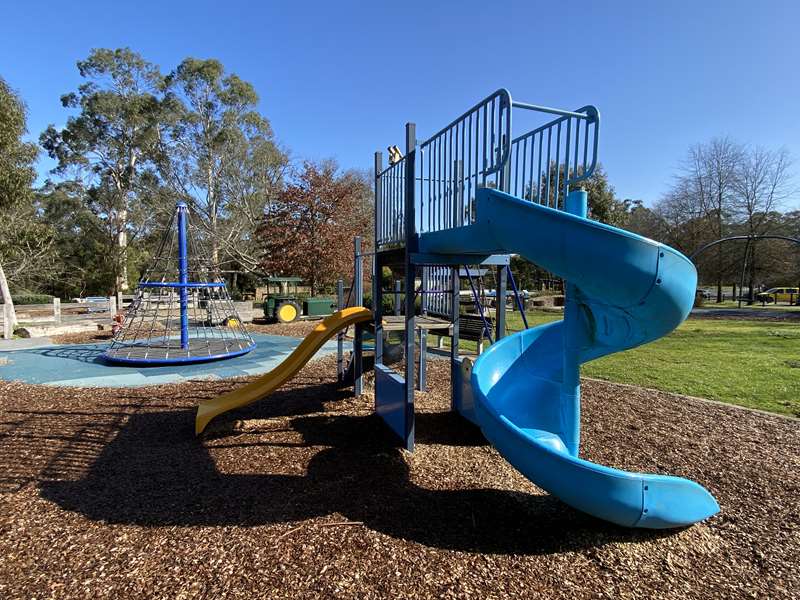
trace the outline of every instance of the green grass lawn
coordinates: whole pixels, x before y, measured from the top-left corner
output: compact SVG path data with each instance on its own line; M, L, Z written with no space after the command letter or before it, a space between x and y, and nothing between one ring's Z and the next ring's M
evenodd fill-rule
M581 372L585 376L707 398L800 417L800 323L744 320L711 320L689 319L670 335L642 347L609 356L584 365ZM528 316L529 325L533 326L562 318L557 313L531 312ZM522 321L518 313L508 313L509 329L522 329Z

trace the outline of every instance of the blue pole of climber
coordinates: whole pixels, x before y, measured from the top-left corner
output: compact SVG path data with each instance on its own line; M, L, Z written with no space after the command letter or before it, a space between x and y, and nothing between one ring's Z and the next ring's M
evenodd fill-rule
M187 231L187 218L188 208L185 203L180 202L177 207L178 245L179 267L179 282L181 285L179 289L180 306L181 344L181 349L189 349L188 302L188 254Z

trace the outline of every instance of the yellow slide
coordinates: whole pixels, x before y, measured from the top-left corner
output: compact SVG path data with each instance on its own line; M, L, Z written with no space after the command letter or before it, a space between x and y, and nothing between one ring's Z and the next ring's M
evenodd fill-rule
M214 399L199 403L196 419L196 434L199 435L213 418L228 411L248 405L267 396L299 372L302 367L312 358L325 342L350 325L371 320L373 312L363 307L350 307L326 317L300 344L285 360L272 370L247 385Z

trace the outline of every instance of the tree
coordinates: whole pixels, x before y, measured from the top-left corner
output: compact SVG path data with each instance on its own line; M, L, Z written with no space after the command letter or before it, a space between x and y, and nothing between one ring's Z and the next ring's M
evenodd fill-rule
M743 226L746 235L751 237L765 234L776 226L779 216L774 212L792 194L789 153L784 149L773 151L758 147L748 149L736 166L734 186L736 193L732 209ZM756 249L757 242L754 238L746 243L750 251L749 268L749 303L753 302L757 266Z
M263 253L261 264L263 271L271 275L300 276L310 284L312 294L317 293L321 286L332 285L337 278L351 275L353 267L352 244L354 236L368 234L372 223L370 184L355 172L337 173L337 166L332 160L321 164L307 162L269 206L258 233Z
M5 219L14 214L16 210L30 202L32 195L32 187L36 174L33 166L37 156L36 145L21 140L26 132L26 112L24 104L20 98L9 86L4 79L0 78L0 216ZM11 307L12 329L17 323L13 306L13 301L3 264L7 258L4 249L0 246L0 298ZM6 228L11 224L0 222L0 232L18 233ZM3 240L9 239L4 235Z
M702 217L703 228L710 241L725 237L735 191L736 171L743 158L745 150L742 145L726 137L712 139L704 144L698 144L691 147L671 192L671 196L680 195L686 208L695 214L693 218ZM717 301L722 302L722 282L727 270L726 248L721 245L714 249L715 259L713 263L705 259L706 269L712 270L717 289Z
M159 147L163 106L158 97L163 79L157 67L128 48L92 50L88 58L77 63L79 73L86 81L75 91L61 97L63 107L78 110L79 114L70 117L62 131L50 125L39 139L49 156L59 162L54 172L63 175L73 170L86 179L88 195L96 205L95 211L106 220L111 238L109 248L114 259L115 287L118 292L128 290L127 255L129 240L137 233L136 225L153 210L143 211L137 202L137 192L154 183L153 166Z
M256 111L258 97L252 85L233 74L226 74L220 61L187 58L165 79L166 103L172 110L172 119L164 140L162 174L175 192L190 204L202 220L211 250L211 259L217 267L221 261L220 251L224 250L244 268L257 269L259 261L254 235L261 222L269 200L279 189L287 162L287 156L276 147L269 121Z
M623 201L630 207L625 224L625 228L635 233L654 240L665 240L669 234L668 224L663 216L657 211L644 206L643 201L639 200L627 200Z
M589 178L577 184L588 192L588 198L589 216L601 222L617 226L624 226L627 218L628 208L627 204L617 198L614 187L610 184L607 173L599 163L595 170Z
M91 210L86 191L80 182L68 181L55 184L49 181L37 193L40 218L53 230L53 253L56 259L47 292L63 298L80 297L93 294L100 290L106 291L113 288L115 279L115 257L108 252L108 232L105 221Z

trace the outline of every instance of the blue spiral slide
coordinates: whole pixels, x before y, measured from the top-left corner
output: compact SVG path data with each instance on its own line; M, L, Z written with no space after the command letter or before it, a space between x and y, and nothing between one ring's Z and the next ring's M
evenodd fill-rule
M668 334L687 317L693 302L697 278L693 264L676 250L633 233L586 219L586 192L570 192L563 212L490 189L479 189L475 202L475 222L468 226L420 235L419 251L428 254L485 255L495 253L515 253L566 279L567 293L564 320L517 332L495 343L473 364L471 381L476 417L486 437L511 464L534 483L579 510L623 526L647 528L669 528L689 525L716 514L720 508L711 494L696 482L672 476L628 472L592 463L579 457L580 431L580 364L591 360L650 342Z

